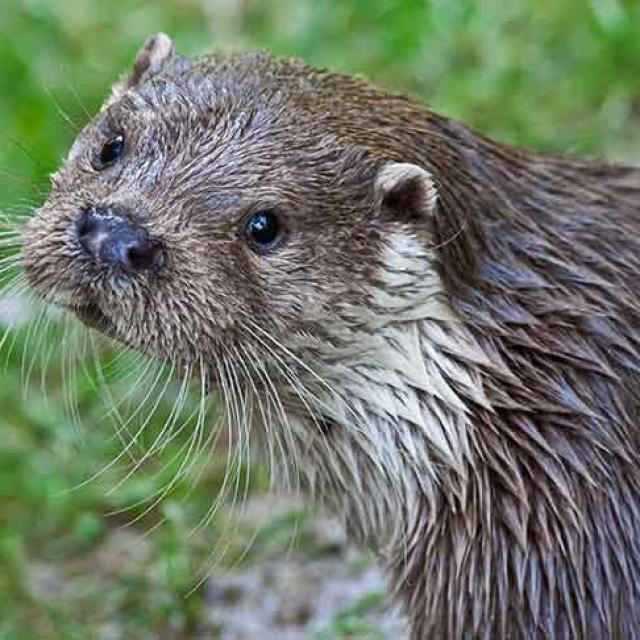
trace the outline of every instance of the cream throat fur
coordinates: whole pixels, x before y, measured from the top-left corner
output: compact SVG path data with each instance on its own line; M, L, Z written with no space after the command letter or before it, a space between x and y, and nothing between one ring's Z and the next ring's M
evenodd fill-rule
M417 496L435 497L444 482L443 469L462 479L465 459L469 457L470 402L491 408L482 387L481 369L492 368L492 363L448 306L435 265L435 255L407 230L399 230L389 239L385 257L371 292L375 303L366 307L346 305L340 310L335 332L321 337L299 337L289 347L305 365L298 372L308 393L303 404L290 397L288 421L294 436L288 442L308 490L344 518L352 535L384 552L395 549L406 533ZM324 432L329 422L330 436Z

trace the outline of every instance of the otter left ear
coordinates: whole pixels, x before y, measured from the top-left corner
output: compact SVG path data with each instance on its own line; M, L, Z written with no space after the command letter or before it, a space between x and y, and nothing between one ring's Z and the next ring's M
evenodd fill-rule
M139 84L143 78L157 74L173 57L175 53L174 45L170 37L163 33L158 33L147 39L137 56L134 63L134 68L127 80L127 88L131 88Z
M389 162L381 168L376 178L375 185L376 200L381 214L392 219L403 222L410 222L430 217L434 213L437 200L437 189L430 173L418 165L406 163Z
M150 77L160 72L175 55L175 47L170 37L163 33L158 33L148 38L137 54L132 71L124 76L113 88L110 102L118 98L127 90L137 86Z

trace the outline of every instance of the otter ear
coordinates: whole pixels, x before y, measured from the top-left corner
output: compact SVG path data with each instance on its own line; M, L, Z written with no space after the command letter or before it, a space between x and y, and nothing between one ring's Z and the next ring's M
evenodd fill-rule
M175 55L175 50L174 45L170 37L163 33L158 33L148 38L137 54L132 71L124 76L113 88L111 101L119 97L127 90L135 87L139 85L145 80L154 75L158 74Z
M148 38L138 53L134 63L134 68L127 80L127 88L131 88L139 84L143 78L152 76L160 72L163 68L173 57L175 53L174 45L170 37L163 33L158 33Z
M408 163L389 162L380 169L376 178L375 185L376 202L381 215L400 222L409 222L416 221L430 217L435 210L437 199L437 189L430 173L417 165Z

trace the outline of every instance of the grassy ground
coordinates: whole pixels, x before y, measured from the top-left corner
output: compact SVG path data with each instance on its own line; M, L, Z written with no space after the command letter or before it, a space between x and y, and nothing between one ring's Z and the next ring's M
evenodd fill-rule
M3 0L0 15L0 210L28 213L41 199L48 177L70 144L74 132L100 104L111 82L127 67L142 39L160 29L173 35L181 52L194 53L216 48L266 48L281 54L300 56L314 64L366 75L380 84L415 95L437 110L461 119L496 138L549 151L583 153L638 160L640 154L640 4L635 0L519 0L451 0L371 2L367 0L277 0L272 2L213 0L22 0ZM179 437L159 456L150 457L133 477L121 484L128 470L125 457L92 482L83 483L123 449L109 425L108 403L98 389L99 370L78 376L70 390L62 374L68 345L53 350L46 378L47 400L41 390L39 370L29 376L31 356L41 345L58 344L63 338L54 330L41 339L25 330L4 342L0 376L0 640L91 638L166 638L215 637L218 627L208 614L211 604L205 585L193 590L198 572L219 545L230 546L223 562L258 568L267 556L292 545L314 557L323 545L287 515L271 521L246 556L242 557L256 526L225 530L224 509L205 527L191 533L222 485L223 461L211 460L192 489L187 482L173 489L162 503L140 502L158 492L179 466L184 437ZM352 604L325 626L319 638L378 637L365 619L380 604L375 593ZM142 452L171 410L169 404L157 408ZM83 430L75 429L66 409L71 395L77 397ZM107 368L127 372L128 361L106 354ZM257 494L267 485L262 470L248 477Z

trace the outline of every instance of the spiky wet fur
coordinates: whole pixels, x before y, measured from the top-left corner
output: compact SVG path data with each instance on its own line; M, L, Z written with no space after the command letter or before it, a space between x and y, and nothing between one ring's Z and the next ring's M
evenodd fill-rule
M26 234L25 266L33 284L41 289L60 288L64 275L76 283L73 293L100 305L117 339L177 363L204 361L221 390L243 386L256 403L251 415L265 443L279 459L283 483L294 486L300 477L307 491L343 516L354 538L377 549L388 568L393 592L407 613L412 638L626 638L640 636L640 366L640 170L563 157L547 157L499 145L400 96L390 95L355 79L311 69L301 63L257 55L154 61L151 78L138 63L132 80L117 88L108 109L133 112L142 136L162 125L144 150L160 149L143 163L124 166L118 182L96 185L87 179L82 159L100 140L99 128L91 129L76 147L51 199ZM174 258L172 269L158 284L90 281L67 229L79 205L106 195L141 203L147 226L163 236ZM261 260L246 253L225 216L247 196L268 190L270 199L288 204L299 229L279 256ZM436 208L423 217L381 211L375 178L389 162L413 164L428 170L438 193Z

